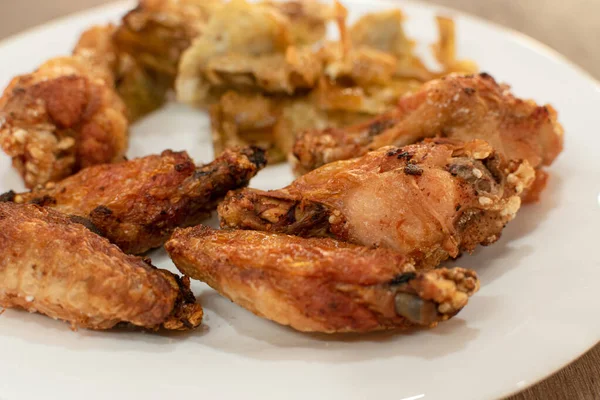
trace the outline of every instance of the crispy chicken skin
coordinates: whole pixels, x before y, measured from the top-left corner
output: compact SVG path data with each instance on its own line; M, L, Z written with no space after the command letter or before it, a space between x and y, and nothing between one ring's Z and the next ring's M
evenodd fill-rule
M371 249L326 238L309 239L279 234L239 230L219 231L200 226L186 229L178 229L165 246L178 269L191 277L204 281L221 294L258 315L300 331L323 332L362 332L416 326L432 326L455 315L467 304L468 297L478 290L479 283L475 272L460 268L415 272L415 268L403 255L388 249Z
M0 201L0 308L20 308L69 322L74 328L109 329L120 323L126 323L153 330L163 328L171 330L185 330L199 326L202 319L202 309L189 289L189 278L181 279L165 270L156 269L142 258L126 255L115 246L59 212L34 205L21 205Z
M193 105L209 105L215 96L211 91L232 88L243 89L247 87L263 86L263 81L275 90L285 88L291 90L295 88L290 77L294 65L304 66L304 57L297 57L293 53L289 64L284 56L290 43L289 22L282 14L263 4L250 4L244 0L232 0L214 12L203 33L191 45L182 56L179 65L176 85L177 97L179 101Z
M32 203L58 210L66 214L82 217L92 223L91 227L117 245L126 253L139 254L163 244L171 234L174 228L196 225L216 208L217 204L228 191L246 186L251 178L265 165L265 153L257 148L249 147L237 151L227 150L209 164L197 167L186 152L175 152L168 150L159 155L152 155L120 163L95 166L85 169L62 181L22 194L6 193L3 198L19 203Z
M26 186L31 188L37 185L62 179L90 165L113 162L122 160L128 145L128 124L125 106L114 89L114 79L113 72L115 55L106 39L106 33L109 27L91 29L82 36L73 56L56 58L49 60L32 73L15 77L5 90L0 100L0 147L13 159L13 165L23 177Z
M401 99L396 109L365 123L346 128L306 131L298 137L293 149L297 173L304 173L330 162L357 157L387 145L401 146L413 143L427 137L439 136L462 140L482 139L491 144L495 150L513 160L525 159L535 169L551 164L563 148L563 129L558 122L555 110L549 105L539 106L531 100L522 100L513 96L506 85L497 84L493 78L486 74L464 76L454 75L427 83L419 92Z
M456 257L463 251L472 251L478 244L489 245L498 239L505 224L513 219L521 204L519 194L531 184L534 178L534 171L527 162L506 161L485 142L478 140L464 143L447 139L430 139L421 143L400 148L386 147L352 160L330 163L299 178L286 188L270 191L247 189L230 193L218 209L222 228L250 229L312 237L330 237L371 247L386 247L399 251L419 268L427 268L435 266L448 257Z

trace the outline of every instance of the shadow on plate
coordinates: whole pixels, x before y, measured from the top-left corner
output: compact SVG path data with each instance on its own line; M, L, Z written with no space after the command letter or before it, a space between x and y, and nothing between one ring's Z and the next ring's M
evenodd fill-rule
M214 323L214 334L207 335L198 340L208 347L254 359L277 361L301 360L309 362L357 362L367 360L398 357L409 357L433 359L447 355L462 349L479 335L479 330L469 327L465 321L456 317L440 324L435 329L414 329L403 331L386 331L363 334L332 334L302 333L259 317L233 303L211 290L205 290L199 298L204 308L214 314L220 321Z
M29 313L25 311L8 309L0 317L0 337L17 338L26 342L43 346L63 347L70 350L82 351L102 349L104 351L122 351L126 349L130 350L133 342L135 342L135 347L140 350L150 350L158 353L172 351L171 345L179 343L192 335L198 338L205 336L209 331L209 327L205 324L192 331L178 332L163 331L153 332L131 327L115 328L102 331L83 329L72 330L69 324L62 321L52 319L41 314Z
M516 218L507 225L498 241L487 247L479 246L471 255L465 254L455 260L449 261L443 265L449 267L458 266L476 270L480 275L482 287L499 278L506 273L519 267L525 259L541 249L528 244L519 244L518 240L529 235L547 221L552 211L559 206L559 191L562 179L558 174L552 174L547 187L538 203L524 205L519 211Z

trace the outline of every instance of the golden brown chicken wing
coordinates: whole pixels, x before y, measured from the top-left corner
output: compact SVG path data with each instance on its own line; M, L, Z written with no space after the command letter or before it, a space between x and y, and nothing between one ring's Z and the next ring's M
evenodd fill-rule
M456 257L463 251L471 251L479 244L487 245L497 240L507 222L513 219L521 204L520 193L530 185L534 177L534 171L526 161L506 161L485 142L478 140L465 143L444 139L434 139L401 148L387 147L371 152L360 158L328 164L299 178L286 188L270 191L247 189L230 193L219 207L222 228L251 229L305 236L330 237L366 246L391 248L401 252L419 268L427 268L435 266L448 257Z
M128 125L125 106L114 89L115 54L108 38L112 27L94 27L83 35L72 56L55 58L46 62L33 73L15 77L5 90L0 100L0 146L12 158L14 167L19 171L28 187L62 179L90 165L120 161L126 152L128 140Z
M214 153L219 154L226 149L252 144L267 149L269 164L273 164L285 160L286 156L280 149L275 146L274 129L281 111L280 106L275 99L256 94L252 95L242 95L234 91L229 91L222 96L219 101L210 108L212 134Z
M307 131L299 136L295 144L293 153L297 161L296 172L303 173L330 162L361 156L371 150L390 145L401 146L416 142L427 137L439 136L462 140L483 139L509 159L525 159L536 169L551 163L562 150L563 140L563 129L558 122L555 110L550 105L538 106L534 101L515 98L510 92L508 86L497 84L492 77L486 74L466 76L454 75L427 83L420 92L402 98L396 109L365 123L346 128Z
M185 330L199 326L202 319L202 309L189 289L189 280L180 278L165 270L156 269L144 259L126 255L115 246L57 211L42 208L35 205L19 205L0 201L0 308L20 308L70 322L74 328L107 329L123 322L149 329Z
M414 326L432 326L455 315L467 304L468 297L478 290L479 283L475 272L458 268L416 272L414 266L402 255L389 249L371 249L325 238L311 239L252 231L220 231L199 226L177 231L165 246L179 270L193 278L202 280L221 294L258 315L301 331L326 332L362 332Z
M18 194L10 193L3 195L4 199L20 203L33 203L58 210L65 214L83 217L91 222L91 227L127 253L139 254L163 244L175 228L197 224L213 210L229 190L246 186L251 178L265 165L265 154L261 149L249 147L238 151L227 150L210 164L197 167L186 152L175 152L168 150L159 155L152 155L120 163L94 166L86 169L62 181L50 184L27 193Z

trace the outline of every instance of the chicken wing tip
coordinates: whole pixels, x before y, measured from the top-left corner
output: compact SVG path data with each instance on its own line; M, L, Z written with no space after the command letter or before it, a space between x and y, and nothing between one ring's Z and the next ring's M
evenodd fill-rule
M178 287L178 297L175 305L171 313L157 329L163 329L171 331L184 331L194 329L201 325L203 317L203 307L197 302L193 293L190 288L190 280L188 276L180 277L162 269L161 271L170 283Z

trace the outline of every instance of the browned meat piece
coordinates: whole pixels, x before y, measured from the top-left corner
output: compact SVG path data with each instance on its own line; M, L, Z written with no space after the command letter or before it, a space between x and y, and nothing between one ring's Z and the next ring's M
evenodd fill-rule
M396 109L371 121L348 128L307 131L297 139L293 152L297 160L296 172L303 173L330 162L357 157L387 145L401 146L416 142L427 137L439 136L462 140L482 139L488 142L500 153L513 160L524 159L535 169L551 164L563 148L563 129L557 121L557 114L551 106L538 106L534 101L515 98L510 92L508 86L497 84L492 77L486 74L462 76L455 75L429 82L418 93L402 98Z
M67 321L75 328L108 329L122 323L127 323L153 330L161 328L172 330L186 330L199 326L202 319L202 309L189 289L189 280L180 278L165 270L156 269L144 259L126 255L108 241L56 211L45 209L35 205L19 205L0 201L0 308L19 308Z
M401 148L387 147L371 152L360 158L328 164L299 178L286 188L270 191L247 189L230 193L218 209L222 227L262 230L304 236L321 237L326 236L367 246L393 248L406 256L419 268L427 268L435 266L448 257L456 257L463 251L471 251L479 244L487 245L498 239L505 224L513 219L521 204L520 193L531 185L535 173L527 162L506 161L485 142L478 140L466 143L443 139L434 139Z
M107 82L107 70L91 64L86 57L74 56L51 59L33 73L16 77L11 82L0 99L0 145L7 154L12 157L14 166L22 175L27 187L62 179L90 165L119 161L123 159L128 143L126 110L124 105L112 86L112 82Z
M186 152L165 151L160 155L153 155L121 163L101 165L88 168L69 178L23 194L4 194L5 199L21 203L32 203L59 210L63 213L88 219L96 230L127 253L138 254L162 245L171 234L174 228L195 225L208 215L229 190L246 186L251 178L265 165L265 153L257 148L249 147L238 151L228 150L212 162L204 166L196 167Z
M193 278L202 280L223 295L258 315L301 331L326 332L362 332L416 326L432 326L457 314L467 303L468 297L478 290L479 283L475 272L459 268L416 272L414 267L402 254L386 249L370 249L325 238L311 239L252 231L218 231L199 226L176 231L165 246L179 270Z
M7 154L13 158L13 164L22 175L27 188L64 178L87 166L103 163L121 161L127 148L128 136L127 110L114 89L119 57L112 41L113 25L92 27L83 33L74 49L73 56L51 59L31 74L19 76L13 79L0 98L0 145Z

